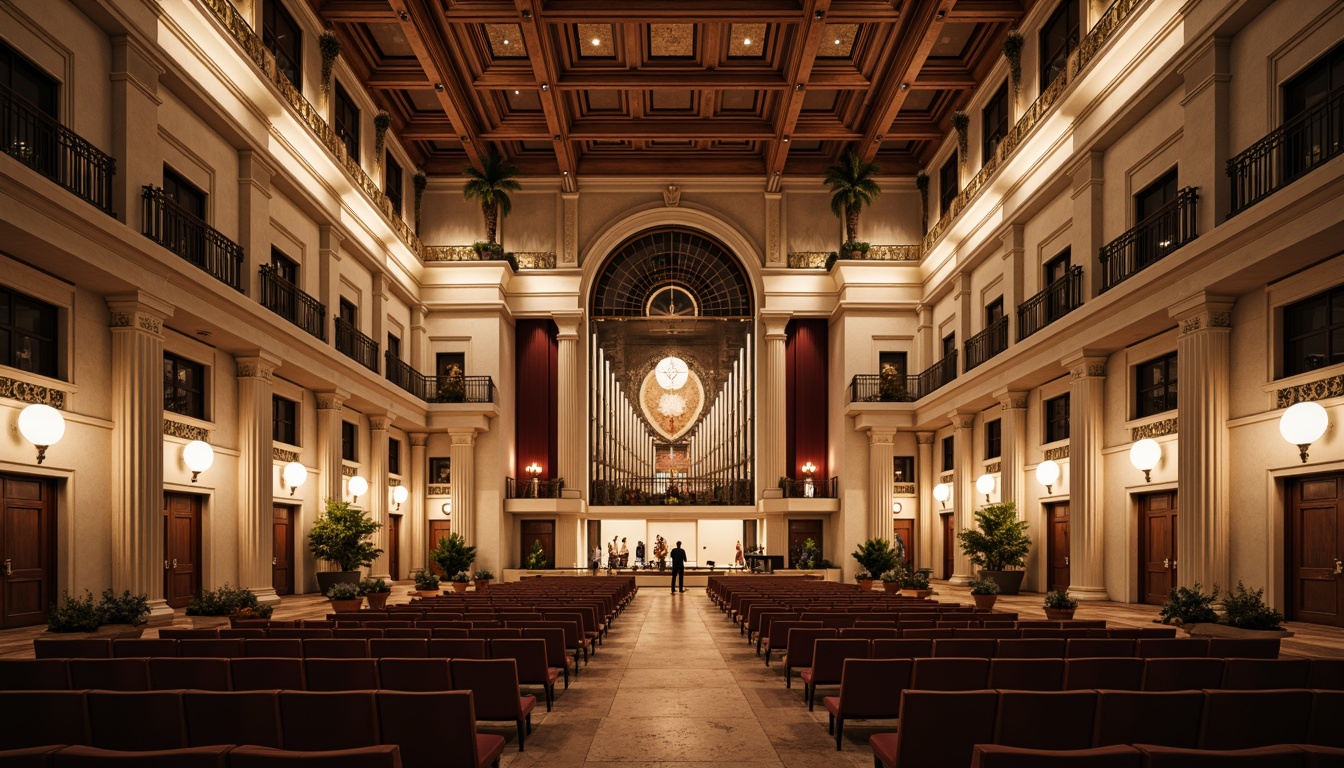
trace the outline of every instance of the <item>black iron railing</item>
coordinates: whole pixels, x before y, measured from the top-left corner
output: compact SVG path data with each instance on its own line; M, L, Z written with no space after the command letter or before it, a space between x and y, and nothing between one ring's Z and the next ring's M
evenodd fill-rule
M958 354L956 349L949 351L946 356L919 374L917 390L920 397L926 396L946 384L954 380L957 376L957 362Z
M116 167L115 159L99 150L82 137L38 110L7 87L0 85L0 150L108 214L112 214L112 182Z
M833 499L838 498L838 477L812 477L809 490L809 479L805 476L800 478L782 477L779 484L785 498L818 498Z
M1235 215L1296 180L1311 170L1344 152L1344 88L1338 88L1318 105L1294 118L1228 161L1226 171L1231 180L1231 202L1229 215Z
M641 477L615 480L594 480L591 484L590 505L608 506L623 505L633 506L724 505L751 505L755 503L752 480L744 478L653 478Z
M387 379L398 387L427 402L436 403L494 403L494 388L492 376L426 376L388 351L384 355Z
M326 307L317 300L277 274L273 266L264 263L260 268L260 303L264 306L310 334L326 342Z
M1176 198L1100 249L1099 258L1103 279L1102 292L1108 290L1172 253L1197 236L1197 188L1187 187L1179 191Z
M1045 289L1031 297L1018 306L1018 337L1019 341L1032 335L1082 305L1083 301L1083 272L1081 266L1072 266L1065 275L1048 285Z
M563 478L551 479L544 479L540 478L517 480L512 477L506 477L506 498L512 499L523 498L534 498L557 499L562 497L564 482Z
M379 343L361 332L347 321L338 316L335 320L335 344L338 351L356 361L368 369L376 373L379 369Z
M1006 315L997 319L983 330L965 341L964 350L966 357L966 370L970 370L1006 350L1008 343L1008 319Z
M918 397L918 376L884 376L880 374L859 374L854 376L849 387L849 402L914 402Z
M244 290L243 281L243 248L219 232L166 196L162 190L147 184L143 189L143 234L218 280L240 292Z

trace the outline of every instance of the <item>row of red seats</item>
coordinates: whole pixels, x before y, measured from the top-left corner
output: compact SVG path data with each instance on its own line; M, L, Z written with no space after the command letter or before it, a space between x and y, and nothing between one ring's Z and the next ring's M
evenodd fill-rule
M1146 648L1160 647L1160 643L1187 642L1174 638L1174 633L1144 634L1139 630L1071 630L1049 629L1000 630L988 629L899 630L887 627L827 628L815 622L775 621L761 645L766 650L765 661L768 667L774 652L787 653L789 640L796 631L800 637L824 638L901 639L916 642L944 641L947 647L962 645L968 648L996 647L997 641L1009 641L1009 647L1065 647L1066 643L1078 640L1104 641L1097 645L1128 650L1094 655L1134 655L1137 642L1146 642ZM1175 650L1155 655L1230 655L1211 651L1207 640L1199 639L1196 645L1175 646ZM1245 647L1257 646L1276 656L1279 646L1277 638L1251 640ZM1234 655L1261 655L1261 653L1247 653L1235 643L1225 646L1239 649ZM1063 651L1039 654L1047 656L1063 656ZM955 653L946 655L981 655L980 651L969 653Z
M10 768L155 768L162 766L176 768L403 768L399 746L385 745L345 750L332 750L317 752L294 751L263 747L227 745L148 751L128 751L108 750L85 746L47 745L25 749L0 751L0 764Z
M1314 745L1277 745L1239 750L1196 750L1145 744L1102 747L1083 750L1041 750L995 745L975 745L970 768L1044 768L1067 765L1073 768L1190 768L1195 765L1204 768L1344 768L1344 749Z
M498 735L475 733L483 701L468 692L405 692L383 691L314 692L288 691L220 692L187 690L146 692L68 691L0 692L0 712L5 712L5 727L0 729L0 750L15 750L61 744L89 746L107 750L138 752L238 744L299 751L319 752L396 745L405 768L481 768L497 764L506 740Z

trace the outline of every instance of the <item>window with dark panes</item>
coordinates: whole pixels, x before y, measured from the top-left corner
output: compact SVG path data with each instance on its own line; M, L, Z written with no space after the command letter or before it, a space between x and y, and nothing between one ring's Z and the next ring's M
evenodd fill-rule
M340 85L336 84L334 88L334 117L333 126L339 139L345 147L350 158L358 163L360 159L360 112L355 103Z
M956 332L949 334L942 339L942 358L945 359L954 354L956 350Z
M262 44L275 56L277 66L296 88L302 89L302 31L299 25L280 0L264 0L262 8Z
M1065 69L1070 53L1078 47L1080 36L1080 11L1079 0L1063 0L1043 25L1039 35L1040 91L1044 92Z
M277 248L272 247L271 264L277 277L282 279L297 287L299 283L299 265Z
M939 206L940 215L947 213L959 192L959 179L958 156L955 151L950 158L944 163L939 172Z
M59 82L0 39L0 103L4 104L3 122L0 126L3 144L0 150L50 178L57 178L65 155L59 145L59 135L55 126L59 121Z
M1340 44L1283 85L1283 111L1284 179L1292 179L1341 151L1344 140L1344 122L1341 118L1337 99L1334 107L1327 107L1326 102L1344 90L1344 44ZM1307 118L1302 116L1325 108L1325 113L1317 118Z
M58 102L59 82L0 39L0 84L7 92L54 121L58 120Z
M982 165L986 164L991 160L998 145L1006 136L1009 129L1009 115L1008 86L1006 81L986 104L982 111Z
M914 456L893 456L893 483L915 483L914 468Z
M1004 317L1004 304L1003 297L1000 296L985 306L985 327L989 327L1000 320Z
M343 421L341 428L342 454L342 459L350 461L358 461L358 428L357 424Z
M273 394L273 441L291 445L298 445L297 436L297 402Z
M401 443L398 439L390 438L388 444L388 472L391 474L401 474L400 465Z
M163 189L165 197L173 202L183 211L203 222L206 220L206 193L166 166L163 170Z
M1169 172L1150 184L1134 196L1135 204L1135 224L1140 223L1177 198L1177 169L1173 168Z
M1067 248L1058 255L1044 264L1042 273L1043 285L1047 288L1063 280L1068 276L1071 269L1071 249ZM1060 285L1047 296L1044 308L1047 322L1053 322L1069 312L1072 308L1070 292Z
M985 423L985 460L1000 458L1002 454L1001 437L1001 420L997 419Z
M948 436L942 439L942 471L953 471L955 464L955 436Z
M435 370L438 377L445 377L451 375L465 375L465 353L437 353ZM456 374L451 373L453 368L456 368Z
M55 378L59 373L58 314L56 306L0 286L0 364L37 374Z
M205 366L166 352L163 361L164 387L164 410L170 412L197 418L204 418L205 405L204 390Z
M338 317L352 328L358 329L358 317L356 304L342 297L340 297L338 307Z
M1282 320L1283 330L1283 376L1289 376L1344 362L1344 284L1284 307Z
M1136 366L1136 394L1135 417L1144 417L1177 409L1177 357L1175 352L1144 362Z
M392 156L391 152L386 152L384 160L384 192L388 199L394 213L398 216L403 216L403 192L404 182L403 169Z
M1045 416L1045 443L1069 439L1069 421L1070 397L1067 393L1058 397L1046 400L1044 404Z
M394 359L401 360L400 347L400 338L388 332L387 337L387 345L386 350Z

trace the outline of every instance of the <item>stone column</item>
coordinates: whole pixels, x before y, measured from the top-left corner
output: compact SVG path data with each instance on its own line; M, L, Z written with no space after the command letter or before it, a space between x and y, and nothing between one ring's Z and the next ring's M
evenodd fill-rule
M424 304L416 304L410 307L410 325L409 356L406 361L418 371L436 374L432 361L427 359L429 352L426 322L428 310Z
M324 506L326 499L342 501L344 489L343 484L341 430L344 403L350 394L342 390L316 393L317 468L320 486L318 498Z
M1001 455L1000 496L1002 501L1014 503L1019 519L1025 516L1025 496L1026 480L1024 473L1026 442L1026 412L1028 391L1001 390L994 393L1001 405Z
M136 293L108 297L112 346L112 451L113 472L112 497L112 589L118 593L124 590L149 596L152 621L170 620L172 612L164 600L164 556L163 527L164 505L163 490L163 321L173 313L172 305L148 294Z
M868 493L870 500L870 510L867 536L892 541L894 533L892 505L893 499L893 478L894 432L871 430L868 435L869 439L869 474Z
M764 523L765 529L763 542L765 547L765 554L784 556L785 567L789 567L788 548L788 528L787 523L782 514L766 514Z
M918 307L918 324L916 330L916 343L917 354L915 364L910 366L908 373L916 373L925 370L935 362L934 355L935 345L933 323L933 306L925 304Z
M406 518L408 527L406 538L409 572L426 567L428 518L427 499L427 461L426 450L428 433L409 433L408 438L410 445L410 463L407 477L410 507Z
M949 414L954 430L954 465L952 499L955 505L955 530L959 531L975 527L973 511L979 506L975 482L977 476L973 437L975 418L975 413L954 412ZM954 574L949 581L954 584L965 584L977 577L976 567L972 565L968 556L962 554L959 544L954 544Z
M1080 600L1107 600L1104 565L1105 508L1103 444L1104 436L1104 392L1106 356L1083 352L1064 359L1062 363L1070 372L1070 390L1069 435L1070 541L1071 595Z
M1008 226L1001 238L1005 280L1003 297L1005 314L1009 317L1008 338L1010 342L1019 341L1017 315L1016 308L1027 298L1025 294L1024 273L1025 252L1024 237L1025 226L1021 224L1013 224Z
M271 184L275 171L260 155L251 150L239 151L239 242L244 251L242 285L247 295L260 298L260 277L259 266L270 263L271 255L272 232L270 216Z
M932 488L935 484L935 474L933 465L932 450L935 437L934 432L917 432L916 476L918 529L918 556L915 560L916 567L934 567L936 550L934 544L935 521L940 511L933 508Z
M579 358L579 344L583 318L581 310L553 313L553 319L558 329L557 339L558 467L553 470L553 478L564 478L563 496L567 498L582 498L588 496L586 453L584 449L584 439L587 433L584 406L587 392L585 370ZM454 481L457 475L457 462L453 461ZM457 508L455 500L454 515Z
M388 280L386 274L380 271L375 271L372 276L371 307L369 331L372 339L377 343L380 355L387 350L387 332ZM384 361L380 359L377 364L382 367Z
M475 433L473 429L464 431L449 431L450 445L449 452L451 477L450 490L452 529L460 534L466 539L468 544L476 544L476 528L474 496L474 451Z
M274 603L280 601L272 586L272 556L274 507L273 500L274 470L272 432L272 374L282 359L259 349L252 354L235 358L238 390L239 479L237 520L238 524L238 585L254 592L263 602Z
M389 486L388 479L388 430L391 419L387 414L368 413L370 429L370 455L366 463L369 488L364 506L372 520L383 525L372 537L373 544L384 551L370 568L370 577L390 579L388 523Z
M783 492L778 486L778 479L787 474L786 461L787 422L786 401L786 328L792 313L779 311L761 311L766 346L764 381L765 406L759 414L762 441L758 448L760 472L757 483L758 494L767 498L780 498Z
M1104 152L1095 149L1079 156L1064 172L1071 177L1072 185L1073 214L1071 228L1074 263L1084 268L1083 286L1084 300L1099 294L1103 284L1099 258L1099 250L1103 244L1103 180Z
M1229 156L1230 52L1231 38L1213 36L1201 40L1179 70L1184 80L1185 95L1181 102L1184 114L1178 185L1198 187L1199 199L1196 214L1198 232L1207 233L1223 221L1230 206L1230 180L1225 169Z
M1179 442L1178 459L1179 513L1177 517L1177 551L1174 563L1179 585L1189 586L1197 582L1207 590L1216 584L1228 589L1231 578L1229 560L1230 538L1229 461L1228 434L1230 371L1230 336L1234 298L1198 293L1172 307L1169 313L1180 325L1177 343L1179 394L1178 404Z
M334 319L338 314L338 307L340 295L340 269L342 237L338 228L331 224L319 224L318 255L318 298L329 310L326 315L325 328L326 337L334 342Z
M157 140L145 140L158 134L157 108L162 103L157 94L161 70L137 37L118 35L111 38L111 154L118 162L112 182L112 208L122 221L137 232L142 229L143 213L142 188L146 185L162 186L163 161Z

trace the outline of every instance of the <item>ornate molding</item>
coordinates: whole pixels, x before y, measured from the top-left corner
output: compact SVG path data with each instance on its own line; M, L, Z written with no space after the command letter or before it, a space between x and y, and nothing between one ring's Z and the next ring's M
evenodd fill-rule
M255 378L269 382L272 378L274 366L257 362L241 362L237 364L236 375L238 379Z
M953 428L959 430L970 429L974 428L975 414L955 414L950 417Z
M346 400L345 396L337 393L329 392L321 392L315 394L316 406L318 410L340 410Z
M921 432L916 434L917 440L917 444L922 445L933 445L935 438L935 433L929 432Z
M787 256L787 267L795 269L825 269L832 254L831 252L789 252Z
M780 201L776 199L767 199L766 206L766 215L767 261L771 263L777 263L779 259L780 234L779 229L779 215Z
M997 461L986 465L984 468L984 472L988 474L996 474L1002 471L1002 463Z
M423 447L427 445L428 437L429 437L428 433L410 433L408 436L410 445L413 447Z
M188 440L197 440L208 441L210 432L208 429L173 420L165 417L163 423L163 435Z
M869 445L884 444L890 444L894 443L894 435L890 433L886 433L874 431L869 431Z
M1070 370L1070 381L1085 378L1104 378L1105 374L1105 362L1086 361L1075 366Z
M916 484L912 483L897 483L893 485L893 495L916 495Z
M949 483L953 482L954 478L954 472L948 472L940 475L939 482L944 483Z
M1131 428L1131 441L1137 441L1143 439L1175 434L1178 432L1178 418L1171 418Z
M428 262L439 261L479 261L479 256L471 245L442 245L438 246L424 246L424 261Z
M341 471L342 476L347 477L353 477L358 473L358 469L356 467L342 466Z
M114 329L129 328L137 328L158 335L162 330L162 320L154 315L141 311L114 310L111 314L110 327Z
M449 496L451 493L451 485L430 485L427 489L427 496Z
M401 479L389 477L387 482L388 486L394 488L402 485L402 481Z
M65 404L66 392L62 390L47 387L6 377L0 377L0 397L11 399L32 404L45 404L58 409L63 409Z
M665 207L679 207L681 192L680 188L675 185L668 185L662 193Z
M1232 324L1232 313L1227 310L1211 310L1195 314L1180 321L1180 333L1184 335L1204 329L1229 329Z
M514 256L519 270L532 270L555 269L557 260L556 253L552 251L546 252L515 252Z
M1069 458L1069 446L1065 445L1045 450L1043 459L1056 461Z
M286 463L298 461L299 456L298 452L278 447L273 446L272 451L274 461Z
M577 197L573 198L565 198L564 203L564 263L572 265L577 261L577 242L578 232Z
M1276 397L1276 404L1278 408L1286 408L1299 402L1316 401L1331 398L1344 396L1344 374L1324 379L1277 390Z
M455 433L450 433L450 445L457 446L473 447L475 442L475 432L457 432Z
M1000 397L1000 402L1002 410L1010 410L1027 409L1028 397L1026 393L1014 393Z
M871 245L868 251L858 258L858 260L901 261L919 262L922 255L921 246L917 244L883 245Z
M383 415L381 416L370 416L369 419L370 431L385 431L387 430L391 420L389 416Z

